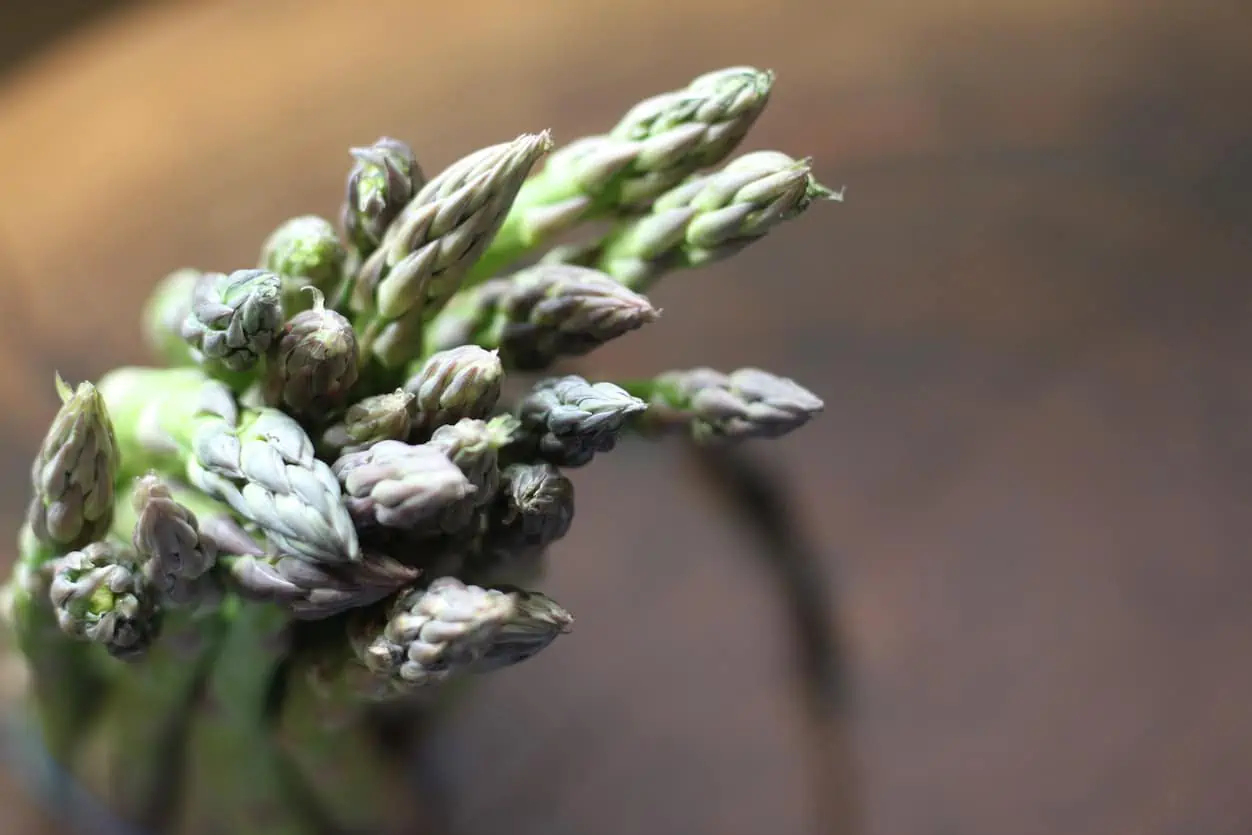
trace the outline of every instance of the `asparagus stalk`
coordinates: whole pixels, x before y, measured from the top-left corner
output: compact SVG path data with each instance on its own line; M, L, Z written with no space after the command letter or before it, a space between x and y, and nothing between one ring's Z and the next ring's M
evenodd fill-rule
M748 67L733 67L699 76L682 89L649 98L635 105L608 135L582 139L554 152L543 169L523 186L498 235L471 274L470 284L485 280L557 235L581 223L611 215L632 215L647 207L652 200L694 172L717 164L733 151L766 106L773 83L773 73Z
M758 369L746 368L725 374L706 367L666 372L651 380L624 383L623 388L648 402L647 410L631 417L632 428L649 435L686 431L696 443L705 444L780 437L799 428L824 409L822 400L793 381Z
M643 412L648 406L645 402L612 383L592 383L576 375L541 380L521 402L518 409L523 435L528 436L537 455L543 459L559 466L576 467L588 464L597 452L611 451L615 447L617 438L631 417Z
M186 800L179 832L204 833L263 831L270 835L321 835L317 823L308 819L315 811L307 806L307 798L293 793L288 767L282 760L266 710L273 680L288 645L288 618L279 608L261 604L243 605L236 599L228 596L221 612L229 625L206 688L205 698L197 712L191 735L188 783L192 790Z
M424 433L465 418L481 419L491 414L500 396L504 370L498 354L473 345L463 345L433 354L417 366L402 388L416 398L416 413L413 423L414 432Z
M182 335L182 327L191 311L192 299L196 285L204 273L192 268L182 268L169 274L156 284L144 306L141 325L145 341L154 355L171 366L195 365L196 361L192 347Z
M371 146L351 149L354 163L348 177L345 200L341 213L341 223L346 237L355 248L358 260L363 260L377 249L390 225L425 183L425 178L411 148L402 141L383 136Z
M108 682L101 671L99 646L75 640L61 631L48 596L51 579L50 567L55 551L41 543L26 523L19 536L18 559L4 591L4 613L15 643L27 662L29 688L34 716L44 745L52 759L63 766L74 763L98 718Z
M176 476L183 475L192 485L229 506L236 513L261 527L272 541L285 552L314 561L338 563L360 560L360 548L350 515L342 505L339 485L328 465L315 459L312 441L292 418L272 408L239 413L229 390L193 369L156 370L130 367L115 370L101 380L101 391L110 408L122 415L119 442L126 451L128 469L155 470Z
M718 172L697 176L659 196L647 213L622 220L605 236L594 243L555 248L546 258L551 262L575 263L601 270L632 289L645 293L665 272L702 266L730 257L761 238L778 225L803 213L816 200L842 200L842 194L824 187L813 178L809 160L795 160L779 152L763 151L742 155Z
M522 370L542 370L561 358L582 356L608 342L656 320L660 314L645 297L631 291L604 273L574 265L542 264L501 279L496 279L460 292L431 324L426 337L427 354L469 344L497 350L506 368Z
M495 235L520 186L536 161L552 146L546 131L480 150L458 161L425 185L392 222L378 249L365 260L357 274L349 303L356 316L363 352L372 354L387 368L401 367L421 352L421 325L439 311L460 286L461 280Z
M542 594L514 589L489 589L465 584L453 577L440 577L424 589L409 592L398 597L386 617L363 623L354 637L354 646L361 663L400 692L438 685L455 675L480 673L517 663L539 652L561 634L569 632L574 618L557 604Z

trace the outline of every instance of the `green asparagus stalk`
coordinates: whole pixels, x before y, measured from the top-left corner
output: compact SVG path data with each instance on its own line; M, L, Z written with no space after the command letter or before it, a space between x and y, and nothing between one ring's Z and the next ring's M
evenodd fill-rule
M260 604L243 605L228 596L222 610L228 626L191 731L188 783L192 789L185 803L179 831L199 834L264 831L268 835L321 835L317 824L307 818L315 812L307 807L305 798L294 793L289 778L289 769L280 752L267 713L267 702L278 667L288 648L288 616L277 607Z
M502 228L471 274L470 284L490 278L526 254L580 223L608 216L634 214L695 171L716 165L734 150L766 106L773 83L773 73L748 67L733 67L699 76L685 88L647 99L634 106L607 136L589 137L554 151L544 168L523 186Z
M192 349L182 334L182 327L191 311L192 298L196 285L203 273L193 268L183 268L169 274L157 283L144 306L141 325L145 341L155 357L171 366L182 366L193 365L197 362Z
M706 444L779 437L798 429L824 409L822 400L793 381L758 369L746 368L726 374L707 368L665 372L652 380L623 383L625 389L648 402L647 410L631 417L632 428L649 435L686 431L698 443Z
M615 447L617 438L631 417L645 411L648 404L612 383L592 383L576 375L541 380L519 404L518 411L523 435L528 436L533 443L535 451L541 458L559 466L576 467L588 464L597 452L609 452Z
M240 414L227 388L193 369L160 370L130 367L115 370L102 379L99 388L110 408L119 413L119 440L129 467L142 473L151 470L185 478L192 485L229 506L236 513L261 527L272 542L286 553L311 560L335 563L360 560L360 549L351 517L343 506L339 486L328 465L315 458L311 440L293 419L274 409L249 410Z
M75 640L61 631L49 598L50 570L56 552L36 537L28 524L24 524L19 536L18 559L4 591L4 613L15 643L27 662L28 684L34 716L46 749L56 762L68 765L76 760L98 718L108 681L101 672L100 646Z
M717 172L696 177L660 195L647 213L621 221L603 238L593 243L556 248L545 258L549 261L580 264L601 270L634 290L645 292L666 272L706 265L734 255L778 225L803 213L814 200L842 200L842 193L828 189L813 178L809 160L795 160L777 151L760 151L741 156Z
M311 790L325 814L334 824L336 832L368 832L374 835L399 835L416 831L414 817L420 813L408 770L385 755L374 736L361 731L365 702L340 693L330 699L303 676L293 675L276 732L279 749Z
M325 295L337 292L344 279L347 253L332 224L326 219L311 214L288 219L270 234L263 245L258 267L280 276L283 307L289 317L306 310L312 299L305 288L313 288Z
M181 804L190 731L203 685L219 649L224 623L216 609L173 608L167 612L161 638L140 661L127 666L125 674L111 677L107 701L83 769L89 783L105 787L105 798L118 814L135 825L153 832L165 831Z
M399 368L421 353L421 324L435 315L460 286L462 278L484 250L503 222L507 210L534 163L552 146L547 132L535 135L523 135L514 141L486 148L461 159L425 185L392 222L378 249L363 263L356 277L349 304L357 317L363 352L374 354L387 368Z
M471 343L498 351L504 366L513 370L543 370L560 358L581 356L608 342L658 319L659 313L644 296L632 292L604 273L582 267L560 264L543 264L459 292L432 323L426 334L427 354Z

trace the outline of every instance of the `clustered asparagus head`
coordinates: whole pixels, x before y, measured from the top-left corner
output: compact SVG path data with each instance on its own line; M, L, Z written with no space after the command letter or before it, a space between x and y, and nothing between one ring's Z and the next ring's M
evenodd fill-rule
M36 539L48 547L72 549L89 544L107 532L112 522L114 483L119 465L119 449L111 418L101 393L90 383L83 383L74 391L58 376L55 384L62 404L41 446L32 468L33 495L28 522Z
M92 543L81 550L68 553L53 564L53 577L49 594L60 627L66 634L103 645L110 655L123 659L132 659L143 653L153 641L161 624L161 611L157 603L155 590L151 587L134 556L125 546L102 541Z
M36 603L65 634L122 658L138 657L159 635L164 612L237 613L241 606L268 606L332 641L322 649L392 694L510 665L533 655L571 628L571 615L544 595L501 584L534 577L574 519L574 485L566 473L620 447L624 438L683 433L698 444L721 444L781 436L802 426L823 408L820 399L790 380L757 369L670 371L620 384L552 369L657 321L660 312L645 295L664 276L727 258L821 200L840 196L815 182L810 163L770 150L729 158L766 106L774 80L770 72L739 67L702 75L681 89L643 100L603 133L556 148L545 131L470 153L427 180L410 146L389 137L353 151L339 228L310 214L285 221L264 240L255 268L223 272L180 270L158 284L142 318L149 343L168 367L115 369L95 384L57 385L63 403L37 455L19 578L28 610ZM593 221L608 227L589 242L548 249L549 240ZM509 273L522 257L538 263Z

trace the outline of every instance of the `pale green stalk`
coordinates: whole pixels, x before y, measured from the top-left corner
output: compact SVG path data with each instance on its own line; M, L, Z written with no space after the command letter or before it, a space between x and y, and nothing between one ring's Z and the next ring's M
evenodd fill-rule
M605 237L592 243L557 248L544 258L549 261L579 264L601 270L634 290L645 292L666 272L703 266L730 257L761 238L778 225L803 213L816 200L841 200L843 195L826 188L813 179L809 160L796 160L775 151L761 151L740 156L720 171L696 177L659 196L647 213L620 221Z
M652 200L694 172L717 164L734 150L766 106L773 83L773 73L749 67L733 67L701 75L684 88L647 99L634 106L608 135L584 138L553 152L544 168L523 186L502 228L469 278L471 284L490 278L515 261L578 224L606 216L635 214L646 208Z
M312 441L293 419L272 408L240 413L227 388L193 369L160 370L129 367L111 371L101 382L101 392L111 408L119 414L119 443L124 450L128 472L139 474L152 470L184 478L192 485L228 505L236 513L260 526L275 545L285 552L315 561L348 562L360 559L360 548L350 515L343 506L338 483L327 464L315 458Z
M183 808L183 825L193 832L251 832L260 829L268 835L321 835L316 824L307 819L304 798L294 792L266 710L273 677L288 648L288 616L277 607L260 604L242 605L228 597L222 611L229 624L190 735L191 760L187 783L192 789Z

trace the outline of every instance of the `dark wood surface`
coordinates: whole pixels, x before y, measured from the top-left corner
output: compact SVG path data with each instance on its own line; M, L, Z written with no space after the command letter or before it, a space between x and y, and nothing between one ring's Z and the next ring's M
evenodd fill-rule
M813 786L820 785L840 832L889 835L1244 834L1252 831L1252 557L1252 384L1252 291L1252 119L1247 111L1249 13L1237 3L1100 0L842 3L722 0L452 4L237 2L153 7L115 18L43 56L0 88L0 293L7 319L0 333L5 530L16 527L28 459L53 408L52 369L78 380L142 358L134 318L152 280L185 263L224 269L248 264L268 229L291 213L335 211L349 146L389 132L412 141L428 169L521 131L552 127L560 140L605 128L629 102L717 66L749 62L778 70L777 94L750 143L815 157L824 181L849 187L844 206L821 206L729 264L676 278L657 292L665 320L597 358L606 375L689 364L761 365L793 375L825 397L829 411L805 432L762 450L793 476L800 516L823 546L847 650L851 701L825 736L826 786L812 778L814 732L797 700L785 611L747 547L668 449L631 449L579 473L579 524L556 556L549 588L579 616L577 632L535 662L492 680L436 739L453 821L462 833L803 833L817 831Z

